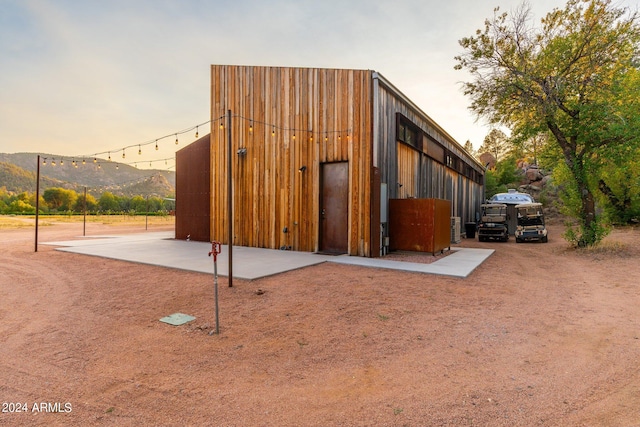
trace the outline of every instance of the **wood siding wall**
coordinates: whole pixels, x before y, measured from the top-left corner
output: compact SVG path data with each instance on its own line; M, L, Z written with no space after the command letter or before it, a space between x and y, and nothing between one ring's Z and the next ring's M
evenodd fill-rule
M211 198L211 239L228 243L227 228L227 111L231 110L233 206L234 218L234 245L270 248L288 248L301 251L318 251L320 186L319 175L320 163L349 161L349 255L370 256L372 145L372 71L351 70L213 65L211 69L211 157L212 163ZM247 149L244 155L237 154L240 149Z
M388 184L389 198L437 198L451 201L451 216L461 217L462 224L475 220L475 214L481 204L483 191L481 180L468 178L463 174L432 158L435 154L429 152L428 140L437 143L433 148L441 147L462 160L466 166L470 167L481 177L483 172L481 165L467 154L453 139L444 132L427 116L409 103L395 88L388 86L386 81L379 79L373 86L377 87L374 126L374 132L377 136L374 149L375 166L380 169L381 182ZM398 123L396 118L400 113L424 135L425 140L417 142L416 147L398 141L397 136Z

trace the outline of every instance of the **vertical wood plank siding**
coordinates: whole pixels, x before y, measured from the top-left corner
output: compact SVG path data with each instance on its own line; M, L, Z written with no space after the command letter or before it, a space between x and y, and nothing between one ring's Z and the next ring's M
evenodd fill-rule
M482 166L445 132L386 81L381 76L374 86L379 87L376 97L378 107L374 114L375 132L379 137L376 145L377 151L374 156L378 161L373 165L380 169L382 183L388 183L389 198L404 198L411 197L447 199L451 201L451 216L460 216L462 224L475 220L475 214L482 201L482 184L466 177L457 171L430 157L426 145L421 148L412 147L397 140L396 114L400 113L418 128L422 133L459 158L468 166L479 173L483 173Z
M286 247L301 251L318 251L320 183L319 178L320 164L326 162L349 161L349 255L370 256L370 233L372 150L372 71L351 70L213 65L211 69L211 154L212 164L211 201L211 239L228 243L227 228L227 109L232 111L232 136L234 244L275 249ZM246 149L246 155L238 155L239 149ZM307 170L298 172L305 165Z

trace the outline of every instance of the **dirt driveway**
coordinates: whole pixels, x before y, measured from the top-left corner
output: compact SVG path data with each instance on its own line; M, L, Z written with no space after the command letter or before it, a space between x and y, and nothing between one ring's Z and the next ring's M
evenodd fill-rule
M210 335L214 325L213 276L59 252L43 245L35 254L32 229L0 231L0 399L2 403L0 425L167 426L640 426L640 229L617 230L607 238L607 250L575 253L560 237L561 227L555 226L548 244L484 243L464 239L461 246L495 248L496 252L466 280L353 266L325 264L254 281L234 280L234 288L228 288L225 277L220 279L221 335ZM40 228L41 242L68 239L78 235L77 223ZM196 316L194 323L173 327L157 320L176 311ZM87 234L126 232L127 228L93 224Z

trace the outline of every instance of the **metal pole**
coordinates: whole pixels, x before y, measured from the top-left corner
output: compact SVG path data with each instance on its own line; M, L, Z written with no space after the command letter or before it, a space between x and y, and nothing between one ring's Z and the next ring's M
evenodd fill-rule
M232 124L231 110L228 110L228 127L227 150L227 167L228 169L227 186L228 222L228 286L233 287L232 260L233 234L233 208L232 204L233 200L232 193L232 132L231 128Z
M83 236L86 236L86 223L87 203L87 188L85 185L84 190L84 209L83 228Z
M218 284L217 261L215 255L214 257L214 288L215 310L215 333L219 335L219 316L218 295Z
M216 241L211 242L212 246L212 250L209 252L209 256L213 256L214 270L214 288L215 310L215 322L216 324L215 333L219 335L219 318L218 295L218 285L217 262L217 256L221 251L221 243Z
M147 194L146 199L146 204L145 221L145 230L148 230L148 216L149 206L149 202L148 200L149 196Z
M37 155L37 161L36 184L36 200L35 229L35 252L39 251L38 250L38 234L39 212L39 200L40 166L40 155Z

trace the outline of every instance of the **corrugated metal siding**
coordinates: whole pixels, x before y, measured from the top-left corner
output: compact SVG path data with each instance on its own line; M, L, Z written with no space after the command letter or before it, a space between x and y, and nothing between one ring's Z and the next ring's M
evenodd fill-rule
M439 127L426 116L410 104L391 87L383 81L374 85L380 88L376 97L378 108L374 122L378 129L373 133L379 135L379 139L376 143L378 164L381 174L381 182L388 184L390 198L418 197L425 198L439 198L451 201L451 215L461 217L462 223L475 220L475 214L481 204L482 194L482 184L466 177L459 172L428 156L426 145L419 150L397 141L396 115L400 113L419 128L427 137L437 141L441 146L461 159L477 173L483 174L482 167L472 158L449 136L442 132ZM410 183L411 191L405 191L405 183Z

